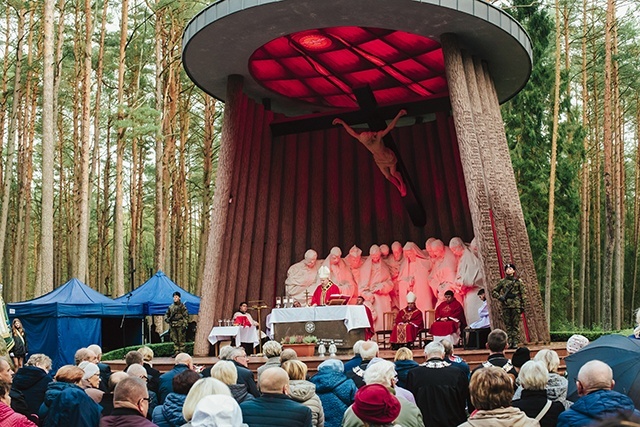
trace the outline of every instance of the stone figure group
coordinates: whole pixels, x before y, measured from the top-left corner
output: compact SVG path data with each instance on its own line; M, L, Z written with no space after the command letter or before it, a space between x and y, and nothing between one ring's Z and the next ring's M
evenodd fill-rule
M423 249L413 242L407 242L403 245L396 240L389 246L385 244L370 246L368 256L363 256L363 251L355 245L351 247L347 255L342 258L342 250L337 246L332 248L326 259L319 259L316 251L310 248L304 255L304 259L292 265L289 269L285 283L287 295L304 306L309 304L314 291L321 282L317 272L322 265L328 267L330 281L339 287L341 294L352 296L349 304L354 304L357 296L362 296L372 312L376 330L383 329L383 313L397 311L407 305L406 295L412 291L416 296L417 308L423 311L432 309L445 300L445 292L451 290L456 300L463 305L469 323L478 320L478 308L482 302L476 295L478 289L483 287L484 275L481 263L478 257L475 239L467 245L460 237L453 237L447 245L438 238L428 238Z

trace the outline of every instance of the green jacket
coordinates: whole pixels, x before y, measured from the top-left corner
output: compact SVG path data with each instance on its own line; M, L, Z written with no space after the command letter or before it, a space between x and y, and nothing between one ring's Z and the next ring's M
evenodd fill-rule
M513 277L504 277L496 286L491 293L493 298L498 300L502 303L504 308L517 309L521 312L523 312L525 303L524 290L524 286L520 279Z
M187 328L189 321L189 314L187 309L183 302L177 303L172 303L168 308L165 314L164 319L171 327L178 327Z

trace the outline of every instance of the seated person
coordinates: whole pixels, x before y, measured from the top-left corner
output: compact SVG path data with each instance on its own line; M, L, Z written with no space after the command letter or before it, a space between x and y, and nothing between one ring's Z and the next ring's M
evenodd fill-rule
M341 294L340 288L329 279L330 273L329 267L325 266L321 266L318 272L318 276L320 279L320 283L314 291L311 301L311 306L322 306L327 305L332 298Z
M454 345L458 343L460 338L460 331L466 327L466 319L464 313L464 309L460 303L454 297L453 291L447 290L445 293L445 300L436 307L435 314L436 319L430 328L430 332L434 337L434 341L439 341L443 339L447 339Z
M479 320L472 323L469 326L470 329L477 329L490 328L489 312L484 289L480 289L477 294L482 302L482 304L478 310Z
M423 314L416 306L416 296L412 291L406 294L407 307L399 311L396 316L390 340L392 346L396 349L400 347L405 346L410 348L415 340L420 330L424 329L424 318Z
M248 355L253 353L253 348L259 344L258 324L247 311L248 309L248 303L244 301L239 304L239 310L233 314L233 324L240 327L238 334L242 345Z

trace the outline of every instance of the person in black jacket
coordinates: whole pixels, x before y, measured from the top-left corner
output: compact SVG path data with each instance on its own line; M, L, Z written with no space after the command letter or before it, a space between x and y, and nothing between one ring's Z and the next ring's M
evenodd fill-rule
M44 400L45 393L49 384L54 380L49 374L51 368L52 362L50 358L44 354L38 353L30 356L25 366L19 369L13 377L12 392L12 400L14 397L14 393L21 393L28 408L28 414L13 408L18 412L25 414L23 415L33 414L38 414L39 409ZM12 401L12 407L14 406Z
M312 427L312 413L309 408L299 403L294 401L288 396L289 390L289 379L287 373L282 368L276 367L272 367L265 370L261 376L261 387L263 394L259 397L255 399L246 401L240 404L243 416L243 422L252 427L282 426L295 427Z
M248 369L248 357L243 347L238 347L230 354L229 358L236 366L238 376L237 383L240 384L245 384L249 393L256 397L260 396L252 371Z
M529 417L538 420L542 427L555 427L560 413L564 411L564 406L560 401L551 402L547 397L546 386L547 384L548 372L546 368L542 363L534 361L528 361L522 367L519 373L519 381L523 388L521 398L512 402L512 406L520 409Z

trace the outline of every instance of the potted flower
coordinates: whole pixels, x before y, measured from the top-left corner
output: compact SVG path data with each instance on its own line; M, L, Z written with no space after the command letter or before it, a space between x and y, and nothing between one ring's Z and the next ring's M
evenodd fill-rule
M310 335L305 336L301 335L293 335L291 336L286 336L282 339L281 343L283 348L289 348L294 349L299 357L310 357L314 355L315 349L316 344L318 340L316 336Z

